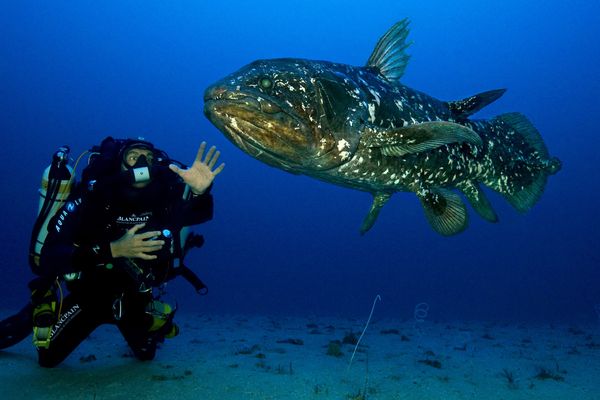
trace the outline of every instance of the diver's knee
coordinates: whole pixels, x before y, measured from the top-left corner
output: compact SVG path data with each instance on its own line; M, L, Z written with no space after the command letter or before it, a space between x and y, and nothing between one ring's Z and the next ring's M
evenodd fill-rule
M38 363L41 367L46 368L53 368L60 364L62 360L51 357L47 357L42 355L39 355L38 359Z
M154 348L142 348L134 350L134 354L137 359L141 361L152 361L155 357L156 353L156 349Z

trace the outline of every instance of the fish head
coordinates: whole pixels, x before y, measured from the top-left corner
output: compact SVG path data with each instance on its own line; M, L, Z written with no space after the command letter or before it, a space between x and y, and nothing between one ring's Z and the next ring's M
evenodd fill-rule
M293 173L309 173L334 168L350 159L358 144L359 136L353 126L352 104L359 102L357 92L342 74L324 67L325 63L294 59L272 59L255 61L212 85L206 90L204 111L207 118L237 146L250 155L268 164Z

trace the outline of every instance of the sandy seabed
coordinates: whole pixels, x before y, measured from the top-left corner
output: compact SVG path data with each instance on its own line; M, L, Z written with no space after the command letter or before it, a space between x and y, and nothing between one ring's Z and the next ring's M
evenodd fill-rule
M0 353L0 379L3 399L220 399L312 399L316 400L371 399L600 399L600 326L506 324L486 322L459 322L403 321L388 319L372 320L351 363L355 340L359 337L365 321L340 318L227 315L196 315L179 313L176 319L181 328L180 335L164 342L152 363L135 360L115 326L102 326L56 369L43 369L37 365L35 351L29 339Z

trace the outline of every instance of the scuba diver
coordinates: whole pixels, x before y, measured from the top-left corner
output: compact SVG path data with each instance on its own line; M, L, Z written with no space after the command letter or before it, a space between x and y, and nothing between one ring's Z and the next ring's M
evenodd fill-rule
M29 284L32 294L30 302L18 313L0 322L0 349L12 346L33 333L33 342L37 349L39 365L52 368L60 363L102 323L116 325L136 357L141 360L153 360L158 343L177 334L179 329L173 320L176 308L160 300L160 289L174 276L182 275L200 292L207 289L197 276L182 263L188 248L201 246L202 236L189 234L186 227L211 220L213 215L213 199L210 193L214 178L223 170L224 164L215 167L220 154L213 145L205 155L206 143L201 144L193 165L189 168L169 158L166 153L143 139L115 139L107 136L100 145L91 149L88 165L82 173L82 181L54 212L46 211L47 219L38 217L30 248L30 265L37 276ZM72 182L64 163L65 153L55 153L54 160L64 175L57 182ZM48 186L53 188L55 202L64 186L55 184ZM63 296L63 286L69 293Z

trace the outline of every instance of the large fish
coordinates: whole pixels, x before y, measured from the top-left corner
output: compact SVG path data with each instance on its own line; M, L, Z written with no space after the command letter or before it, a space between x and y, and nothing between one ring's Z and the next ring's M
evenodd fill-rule
M496 222L497 217L479 184L483 184L502 194L518 211L525 212L537 202L543 192L548 175L556 173L560 168L559 160L550 156L541 136L525 116L517 113L504 114L488 120L470 120L470 116L501 96L505 90L493 90L458 101L444 102L403 85L400 81L409 58L407 54L408 20L402 20L393 26L378 42L365 67L359 67L330 62L288 58L255 61L206 89L204 112L213 124L246 153L268 164L295 174L305 174L327 182L372 193L374 202L361 227L362 234L372 227L382 207L395 192L406 191L416 194L433 229L443 235L457 234L467 227L466 207L456 190L462 193L477 213L487 221Z

